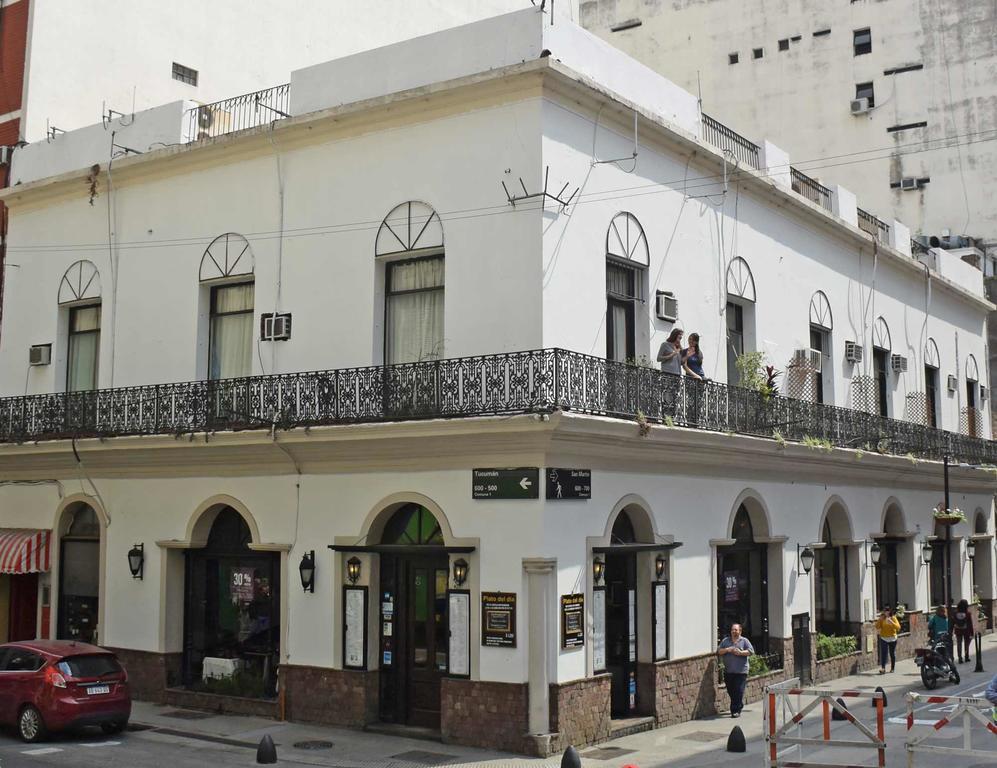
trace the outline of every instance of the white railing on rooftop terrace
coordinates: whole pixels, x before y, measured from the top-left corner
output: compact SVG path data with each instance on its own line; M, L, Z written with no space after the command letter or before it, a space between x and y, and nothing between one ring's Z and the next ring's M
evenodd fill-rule
M289 109L290 99L290 84L284 84L267 89L196 107L187 111L185 118L187 133L191 141L213 138L229 133L268 124L274 121L290 117Z

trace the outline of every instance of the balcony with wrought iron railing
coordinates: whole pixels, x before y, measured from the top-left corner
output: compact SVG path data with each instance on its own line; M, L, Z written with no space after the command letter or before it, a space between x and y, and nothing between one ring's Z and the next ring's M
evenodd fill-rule
M290 101L290 84L285 84L208 104L207 103L186 111L184 123L189 140L194 141L216 137L233 132L268 124L274 121L290 117L289 109Z
M793 190L805 198L829 211L832 209L831 196L831 191L814 179L803 173L794 167L791 167L791 185Z
M739 162L756 170L760 170L760 147L708 115L702 113L702 130L704 139L726 153L730 153Z
M58 439L204 432L488 416L565 411L627 419L638 418L696 429L802 442L815 440L827 445L938 459L945 455L975 464L997 464L997 443L863 412L709 382L699 382L662 373L656 369L623 364L559 349L539 350L405 364L106 389L93 391L20 396L0 398L0 443L20 443Z
M860 208L857 208L857 216L859 228L876 238L880 242L884 244L889 244L889 238L890 226L872 214Z

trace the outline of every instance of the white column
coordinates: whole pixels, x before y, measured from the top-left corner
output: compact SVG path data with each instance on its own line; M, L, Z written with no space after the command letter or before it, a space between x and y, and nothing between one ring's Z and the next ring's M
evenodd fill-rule
M550 672L548 658L550 651L550 638L554 636L551 629L552 616L550 592L557 561L552 558L531 558L523 560L523 567L528 577L528 598L529 612L528 635L528 671L529 735L549 734L550 730L549 701Z

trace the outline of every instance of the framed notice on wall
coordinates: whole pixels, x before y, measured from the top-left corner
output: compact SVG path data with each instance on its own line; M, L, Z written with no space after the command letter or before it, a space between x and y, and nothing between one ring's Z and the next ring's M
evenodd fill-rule
M451 590L448 594L449 620L449 638L448 673L455 677L470 677L469 650L470 608L470 592L466 590Z
M594 673L606 672L606 629L605 625L606 615L606 596L605 587L594 587L593 592L592 608L593 616L592 641L593 659L593 669Z
M652 614L654 624L653 631L653 657L655 661L669 659L668 632L668 620L669 588L667 582L653 582L652 587L652 597L653 601Z
M481 596L482 606L481 614L482 618L482 645L489 647L516 647L516 593L483 592Z
M367 586L344 586L343 613L343 668L348 669L367 670Z
M579 594L561 595L561 649L584 647L585 632L584 595Z

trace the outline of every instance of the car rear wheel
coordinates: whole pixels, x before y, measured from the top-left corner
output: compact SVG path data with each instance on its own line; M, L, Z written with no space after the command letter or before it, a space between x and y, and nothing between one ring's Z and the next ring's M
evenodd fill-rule
M127 724L127 721L114 721L102 723L100 727L105 735L114 735L122 732L125 728Z
M34 743L43 739L46 733L46 729L40 712L33 705L26 705L21 711L18 720L18 734L23 741L29 743Z

